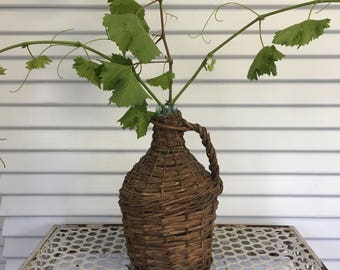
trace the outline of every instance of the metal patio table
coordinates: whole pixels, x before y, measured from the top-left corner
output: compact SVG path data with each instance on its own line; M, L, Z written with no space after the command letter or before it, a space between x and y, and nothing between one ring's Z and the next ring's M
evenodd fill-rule
M293 226L280 226L238 225L215 225L212 248L213 263L210 270L328 270ZM110 224L75 224L71 225L55 225L19 270L106 270L110 269L125 270L133 270L126 252L122 225Z

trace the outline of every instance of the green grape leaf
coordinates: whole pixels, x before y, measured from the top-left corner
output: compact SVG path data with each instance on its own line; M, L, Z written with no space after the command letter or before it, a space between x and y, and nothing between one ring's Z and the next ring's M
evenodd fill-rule
M47 65L53 61L48 57L44 55L39 55L39 56L34 58L29 61L26 62L26 68L31 71L31 70L38 69L42 69L46 68L46 64Z
M116 14L112 15L106 14L104 17L103 25L107 28L108 35L110 40L114 41L122 52L125 55L128 50L134 55L143 63L149 62L156 57L161 53L160 51L142 25L139 19L136 15L132 14Z
M316 20L312 20L310 19L294 25L293 25L282 30L276 32L273 41L274 44L277 44L289 46L297 46L297 48L307 44L312 40L317 38L323 34L325 29L329 27L330 19Z
M247 78L251 80L257 80L259 75L260 76L265 74L270 75L272 74L273 76L277 75L275 61L281 60L285 55L276 49L274 45L270 46L266 46L261 49L254 59L249 69L248 73Z
M111 62L123 65L130 65L130 67L133 63L131 59L118 54L112 54L111 61Z
M101 71L101 75L103 87L103 90L114 90L110 100L111 101L117 104L117 106L127 106L142 105L149 96L144 90L138 81L133 70L131 66L124 65L108 62L104 62L104 66Z
M85 78L90 82L94 84L100 88L101 84L101 81L98 70L99 72L100 65L92 61L84 59L83 57L79 56L74 59L73 69L74 68L79 76L80 77Z
M144 18L145 14L145 11L143 7L133 0L112 0L110 6L110 10L111 14L135 14L138 18L139 19L141 24L146 31L147 32L149 32L149 27L146 22Z
M146 80L146 82L150 84L152 86L159 86L164 90L169 89L170 86L173 81L174 77L175 79L175 74L172 72L169 71L159 76Z
M136 129L137 134L137 138L139 138L143 136L147 133L147 129L151 121L155 114L154 112L147 111L146 104L145 102L144 104L135 106L133 106L118 120L124 128L132 129Z
M5 73L6 69L1 66L0 67L0 75L5 75Z
M210 57L204 68L205 68L205 70L212 72L214 70L216 62L216 58L214 56L210 56Z

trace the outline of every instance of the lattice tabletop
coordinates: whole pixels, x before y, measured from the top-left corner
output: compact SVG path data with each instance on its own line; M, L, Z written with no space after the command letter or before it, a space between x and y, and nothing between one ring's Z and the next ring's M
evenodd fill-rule
M214 232L213 249L213 263L210 270L328 270L310 248L293 226L262 226L240 225L216 225ZM132 270L126 251L122 225L106 225L56 225L19 270L97 270Z

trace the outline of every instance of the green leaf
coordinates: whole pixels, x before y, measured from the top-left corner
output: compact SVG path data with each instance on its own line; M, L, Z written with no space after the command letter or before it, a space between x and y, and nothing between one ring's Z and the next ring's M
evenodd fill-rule
M5 75L5 73L6 69L1 66L0 67L0 75Z
M139 18L133 14L118 14L110 15L108 14L104 16L103 26L107 27L108 34L110 39L116 43L124 55L128 50L134 55L143 63L149 62L156 57L161 53L158 48L153 41L140 22Z
M210 56L210 57L207 62L204 68L206 69L204 70L210 71L210 72L214 70L216 62L216 58L214 56Z
M138 139L139 138L143 136L147 133L147 129L151 121L155 114L154 112L148 112L146 106L146 102L142 105L136 106L132 106L119 120L119 121L123 127L124 128L132 129L136 129Z
M98 68L99 70L100 65L92 61L84 59L83 57L79 56L74 59L74 61L73 68L76 69L77 74L81 77L86 79L90 82L96 85L100 88L101 84L101 80L98 73Z
M111 101L117 104L117 106L125 106L142 105L145 101L146 98L149 98L148 94L147 94L139 83L131 66L124 65L108 62L104 62L104 66L101 73L102 81L104 90L114 90L110 100Z
M330 19L316 20L310 20L310 19L291 26L280 31L276 32L272 43L289 46L295 46L299 47L307 44L314 39L318 38L319 36L323 34L325 29L329 27Z
M257 80L259 75L260 76L265 74L270 75L272 74L273 76L277 75L275 61L281 60L285 55L276 49L274 45L270 46L266 46L261 49L254 59L253 62L250 67L248 73L247 78L251 80Z
M149 28L144 18L145 15L145 11L143 7L133 0L112 0L110 6L110 10L111 14L135 14L138 18L139 19L141 24L146 31L147 32L149 32Z
M168 89L173 81L174 77L175 79L175 74L172 72L169 71L159 76L146 80L146 82L150 84L152 86L159 86L164 90Z
M118 54L112 54L111 61L111 62L123 65L127 65L131 66L133 63L131 59Z
M38 69L42 69L46 68L46 64L47 65L53 61L45 55L41 55L39 56L34 58L29 61L26 62L26 68L29 70Z

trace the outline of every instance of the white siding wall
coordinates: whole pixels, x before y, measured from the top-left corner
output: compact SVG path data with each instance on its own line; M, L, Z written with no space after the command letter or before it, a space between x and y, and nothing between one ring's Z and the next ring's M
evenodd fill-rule
M4 270L5 268L5 259L2 254L3 254L4 241L2 235L3 218L0 218L0 270ZM0 204L1 202L1 196L0 198Z
M261 48L255 26L219 53L215 73L201 73L198 80L183 97L180 107L185 118L208 127L217 150L225 187L218 212L218 221L258 224L288 224L296 226L330 270L340 270L340 19L340 5L334 5L314 17L330 16L333 22L328 34L308 47L295 50L283 48L288 58L278 64L279 77L250 83L245 78L252 55ZM31 79L21 91L15 94L8 92L18 87L25 74L22 63L26 60L24 51L17 50L0 57L0 61L8 68L8 75L0 81L0 136L8 138L0 144L1 156L8 163L0 179L0 192L3 196L0 213L5 217L3 228L4 245L0 239L0 248L7 260L6 270L16 270L52 225L58 223L105 223L120 222L117 194L125 174L149 146L150 134L137 141L133 132L121 130L116 121L123 111L107 105L107 93L101 92L76 77L70 67L71 59L67 58L62 66L63 81L58 80L53 64L44 72L33 72ZM103 36L101 20L107 1L65 0L52 3L46 0L2 0L0 4L0 48L17 40L36 39L49 39L58 31L75 27L73 38L69 33L62 37L85 41ZM179 19L168 22L169 38L176 60L176 88L187 78L203 56L202 51L207 51L232 30L244 25L253 14L236 8L224 12L224 24L213 23L208 29L208 37L213 43L207 46L198 39L189 39L186 34L199 31L208 15L207 9L223 1L211 1L169 0L169 12L177 15ZM301 10L264 21L264 40L269 42L276 27L282 27L306 18L308 10ZM206 164L202 147L195 134L187 134L188 146ZM252 2L260 11L292 2L282 1L257 0ZM58 59L67 51L60 49L51 49L53 60ZM103 43L104 50L111 47ZM0 257L0 270L4 261Z

